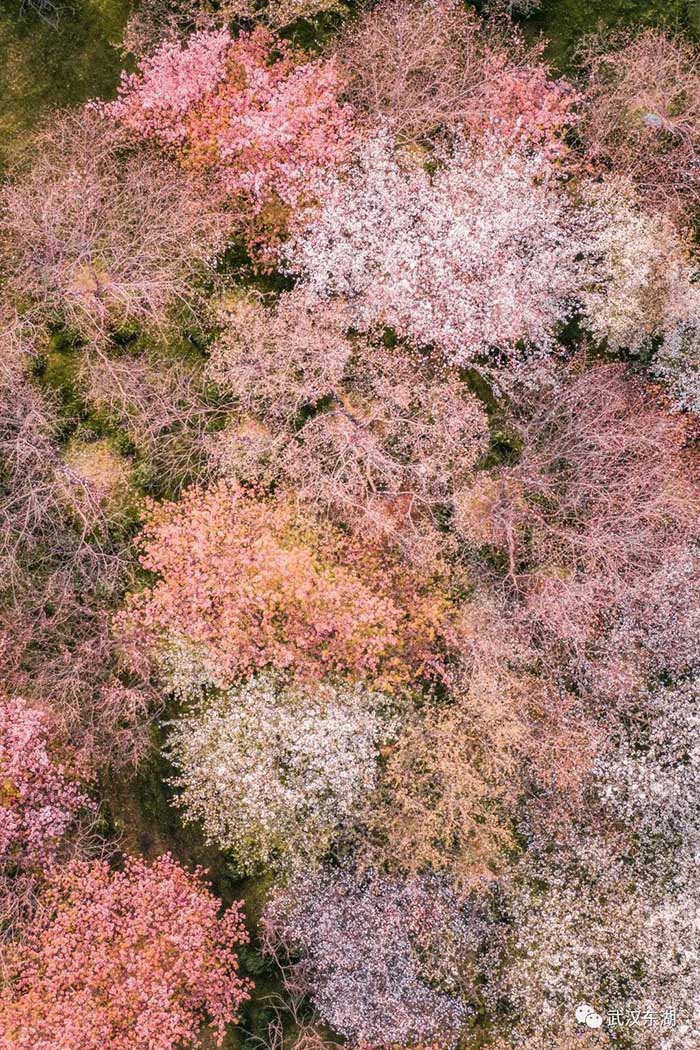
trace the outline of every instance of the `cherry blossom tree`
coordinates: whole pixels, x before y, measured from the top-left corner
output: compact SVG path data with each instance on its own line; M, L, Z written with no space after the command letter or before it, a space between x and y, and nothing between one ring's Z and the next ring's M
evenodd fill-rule
M654 377L663 382L673 405L677 410L696 414L700 413L700 335L695 316L685 324L681 324L667 333L651 363L650 369Z
M280 31L301 19L310 21L320 15L340 15L348 12L344 0L266 0L263 5L250 0L224 0L220 4L208 0L145 0L129 17L121 43L122 51L142 59L154 53L164 41L181 42L196 31L215 31L235 23L258 23Z
M564 152L563 131L577 120L572 110L578 96L566 81L549 79L549 68L542 58L543 45L528 47L515 25L480 21L472 12L451 0L428 4L415 0L383 0L348 26L338 44L338 54L343 69L347 72L349 97L372 131L385 123L402 142L420 141L437 132L459 129L479 137L496 129L503 137L543 148L554 158Z
M694 990L698 981L697 908L698 863L694 846L660 855L660 864L643 862L633 855L619 855L601 833L582 823L572 850L549 848L529 854L500 888L497 907L508 923L494 939L495 951L490 965L490 996L503 997L511 1004L498 1049L524 1047L535 1050L567 1040L564 1046L588 1045L575 1013L580 1002L592 1004L605 1021L598 1033L604 1047L617 1045L620 1023L609 1022L616 1015L625 1019L635 1013L648 1019L635 1031L635 1046L648 1050L661 1045L667 1050L688 1050L700 1033L700 1015Z
M265 947L283 963L286 983L309 994L322 1019L335 1031L349 1039L378 1048L436 1042L444 1048L455 1046L470 1014L465 1000L472 988L469 961L484 932L477 907L459 900L441 880L427 877L404 882L372 876L360 878L343 870L299 877L268 903L262 922ZM300 961L286 964L287 954Z
M381 688L404 687L417 677L441 674L436 642L448 625L449 606L444 588L435 588L436 580L409 574L393 560L385 548L355 543L330 526L301 520L288 502L257 499L225 482L204 491L196 488L187 491L179 503L152 504L143 537L142 566L159 577L153 585L133 595L116 623L122 635L157 657L175 690L187 693L199 683L225 688L263 668L292 671L315 680L334 673L346 674Z
M491 972L491 995L504 997L510 1005L500 1047L531 1046L559 1045L560 1038L572 1040L585 1028L576 1019L576 1007L582 1002L592 1004L607 1019L607 1008L645 1000L644 983L637 977L641 948L645 958L645 922L650 913L650 884L635 884L635 874L597 838L586 842L584 829L575 859L553 850L539 854L532 852L515 870L510 880L499 887L498 907L509 921L495 941ZM611 1033L606 1024L598 1033L607 1047Z
M0 780L3 800L0 812L0 866L39 867L48 865L54 858L62 840L82 809L89 807L89 801L78 786L68 778L61 764L50 752L52 742L49 721L45 713L17 698L0 700Z
M106 1044L117 1050L176 1050L199 1047L202 1025L208 1021L215 1045L222 1046L226 1025L237 1020L241 1004L249 997L249 983L239 976L235 947L247 941L240 905L236 903L220 918L219 904L202 883L200 870L191 875L166 854L149 866L139 859L128 859L122 871L111 872L105 862L75 864L57 874L36 924L8 960L9 974L0 995L0 1046L5 1050L49 1050L57 1045L84 1050L101 1050Z
M650 213L641 206L626 182L610 180L594 194L594 207L599 210L601 220L592 234L590 248L599 259L595 283L583 293L583 302L593 334L614 350L626 349L634 353L649 349L654 340L663 339L665 344L673 344L694 325L700 299L697 267L692 256L692 246L666 214Z
M504 573L531 626L580 650L601 625L600 617L627 605L636 586L644 587L648 576L661 570L662 561L685 548L695 535L697 495L685 471L683 457L684 431L682 424L649 401L647 391L618 365L599 366L566 376L565 382L536 396L513 424L521 451L517 464L482 473L457 503L457 528L476 545L492 544L503 552Z
M446 874L462 891L483 885L503 863L506 852L514 848L513 821L516 799L525 786L523 764L528 726L524 705L513 684L502 681L474 683L466 696L453 685L449 707L436 705L412 717L387 753L379 792L367 800L364 817L369 831L360 833L359 854L395 872L415 875L428 869Z
M114 120L143 137L171 148L188 167L215 172L227 194L245 197L248 208L259 209L270 196L278 198L287 206L295 206L307 192L317 173L338 163L352 140L350 109L337 101L341 84L334 60L306 60L287 44L259 26L251 33L242 33L236 40L224 29L194 33L185 44L166 40L153 54L140 62L136 73L123 75L118 100L101 108Z
M233 852L238 867L244 871L311 862L328 851L336 838L350 827L377 785L379 746L388 740L393 730L388 699L358 686L318 684L308 687L257 677L218 698L208 698L172 725L166 750L177 771L173 783L181 792L176 801L189 821L201 821L208 839Z
M689 679L673 687L658 687L644 692L633 709L634 717L619 725L598 757L593 770L594 787L603 808L609 810L624 827L633 828L638 847L653 858L659 851L659 844L664 842L667 853L680 849L692 849L700 833L700 756L697 745L697 727L700 710L697 680Z
M98 338L108 327L135 323L158 329L166 326L170 309L193 302L198 280L209 274L221 244L224 225L208 194L179 172L176 165L149 149L135 149L116 125L89 109L59 114L33 141L27 162L19 166L0 194L3 223L0 258L8 295L23 303L34 323L64 323L87 338Z
M10 942L25 929L35 911L44 881L57 864L81 853L88 844L94 806L62 762L56 731L47 712L16 697L2 697L0 701L0 942Z
M437 345L453 363L468 363L496 348L511 349L522 342L542 348L550 345L557 326L572 315L585 269L579 257L585 251L584 216L575 210L559 186L537 178L538 162L521 151L507 151L494 140L479 154L464 143L443 155L432 178L419 162L396 153L385 136L369 141L348 177L329 179L321 195L319 209L304 216L285 249L286 267L320 298L342 297L348 301L355 325L366 330L387 326L416 345Z

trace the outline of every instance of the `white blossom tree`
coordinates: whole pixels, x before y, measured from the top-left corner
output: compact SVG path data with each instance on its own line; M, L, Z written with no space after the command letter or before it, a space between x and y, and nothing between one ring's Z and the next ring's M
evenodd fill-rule
M330 179L320 189L320 207L309 215L286 246L286 265L322 298L341 296L351 303L354 323L362 328L389 327L416 345L438 345L451 361L463 364L495 348L513 348L520 342L548 347L558 325L570 318L584 277L584 234L588 213L574 208L560 184L543 176L538 157L506 149L494 139L479 153L463 143L439 157L433 176L415 156L397 154L384 136L368 141L349 176Z
M670 217L663 213L651 213L643 209L630 186L620 179L596 188L591 198L600 220L591 231L591 249L597 260L596 280L583 294L583 302L593 334L614 350L625 349L637 354L658 338L673 338L696 317L700 306L700 288L697 283L698 271L691 254L691 245L681 235Z
M173 783L182 791L177 800L188 821L200 821L209 840L233 852L241 871L252 871L261 866L282 866L315 859L329 850L337 836L353 822L376 783L379 746L393 734L394 723L385 698L358 685L337 684L291 685L260 675L238 688L201 703L193 712L172 724L167 751L177 770Z
M262 922L264 948L282 964L286 985L309 995L324 1022L349 1040L375 1048L433 1044L445 1049L455 1046L469 1018L468 996L474 991L472 961L485 930L477 904L457 898L446 883L433 876L420 877L404 882L370 873L362 877L345 870L300 875L274 897L265 910Z

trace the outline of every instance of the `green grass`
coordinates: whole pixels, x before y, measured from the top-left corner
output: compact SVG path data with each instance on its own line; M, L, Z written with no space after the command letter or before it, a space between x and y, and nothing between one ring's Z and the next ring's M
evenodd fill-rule
M633 25L659 25L688 32L700 37L700 0L544 0L541 9L526 22L526 31L530 37L542 33L550 40L547 55L561 72L566 72L575 67L575 48L581 38L603 27L618 28Z
M130 10L130 0L68 0L55 26L48 23L34 12L19 13L19 0L0 0L0 164L6 164L14 148L25 140L26 132L42 121L52 108L76 105L91 97L113 94L123 62L117 46Z

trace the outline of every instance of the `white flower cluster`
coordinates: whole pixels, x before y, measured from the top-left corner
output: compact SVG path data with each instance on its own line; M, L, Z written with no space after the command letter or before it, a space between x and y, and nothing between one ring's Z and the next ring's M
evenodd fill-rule
M583 843L576 859L533 854L522 863L505 893L513 940L508 946L509 961L502 990L518 1016L514 1030L530 1038L536 1035L556 1046L558 1039L576 1031L575 1008L580 1001L596 1003L615 1002L628 997L639 954L644 918L631 874L600 840Z
M417 345L438 344L455 363L463 363L496 347L510 348L520 341L548 346L556 326L570 316L583 282L587 210L574 208L563 190L551 179L543 178L540 159L505 149L495 141L477 155L464 143L443 157L433 177L417 159L398 156L384 136L368 142L350 176L331 180L321 191L321 207L285 246L287 263L321 299L339 295L351 302L358 327L388 326Z
M659 841L666 850L671 843L700 846L700 686L695 680L670 688L661 688L648 695L638 718L626 735L603 753L596 763L595 773L601 799L627 827L644 840Z
M159 647L159 670L171 694L183 702L203 694L207 688L221 688L225 685L224 681L217 680L213 672L212 661L207 647L184 637L175 637Z
M654 901L648 912L643 930L644 986L647 998L657 1003L667 1003L674 1006L678 1023L674 1028L663 1033L663 1038L649 1039L649 1050L694 1050L700 1043L700 998L697 993L700 986L700 858L695 848L682 851L677 857L678 865L676 874L658 900Z
M173 723L166 751L177 770L173 783L182 791L177 800L189 821L200 821L209 841L233 852L240 870L250 872L263 865L284 866L316 858L326 853L341 830L351 824L376 785L378 748L392 737L396 726L386 697L354 684L291 685L260 675L235 689L197 704L193 713Z
M594 194L592 203L600 218L591 231L590 250L597 260L595 283L583 294L583 302L593 334L614 350L626 349L636 354L648 347L654 338L674 338L700 310L700 288L696 283L698 274L691 261L689 251L671 220L664 214L646 214L623 187L612 185Z
M667 335L651 363L651 372L666 384L675 407L679 410L700 414L700 324L696 321L678 327ZM695 316L700 319L700 309Z
M469 959L477 951L484 929L478 910L459 898L437 877L420 877L405 882L371 875L361 877L344 870L300 875L269 903L262 921L268 951L302 957L287 973L287 979L302 986L326 1023L349 1040L365 1041L374 1047L436 1043L445 1050L455 1045L470 1013L466 1001L471 989Z
M508 945L504 990L519 1018L512 1031L551 1039L554 1045L561 1032L575 1034L574 1011L578 1001L594 1002L604 1010L606 1004L636 1001L658 1008L671 1006L679 1022L663 1031L635 1029L633 1045L640 1050L693 1050L700 1042L700 828L700 683L690 680L670 688L659 688L647 695L629 723L625 736L612 741L593 769L597 809L592 809L572 848L528 853L504 889L514 938Z

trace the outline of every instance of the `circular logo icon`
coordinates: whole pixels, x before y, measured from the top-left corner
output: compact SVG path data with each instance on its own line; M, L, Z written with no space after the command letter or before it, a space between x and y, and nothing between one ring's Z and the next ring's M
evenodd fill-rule
M594 1029L601 1028L603 1021L602 1016L596 1012L593 1007L586 1003L580 1003L576 1009L575 1014L576 1019L580 1024L584 1024L590 1028Z

